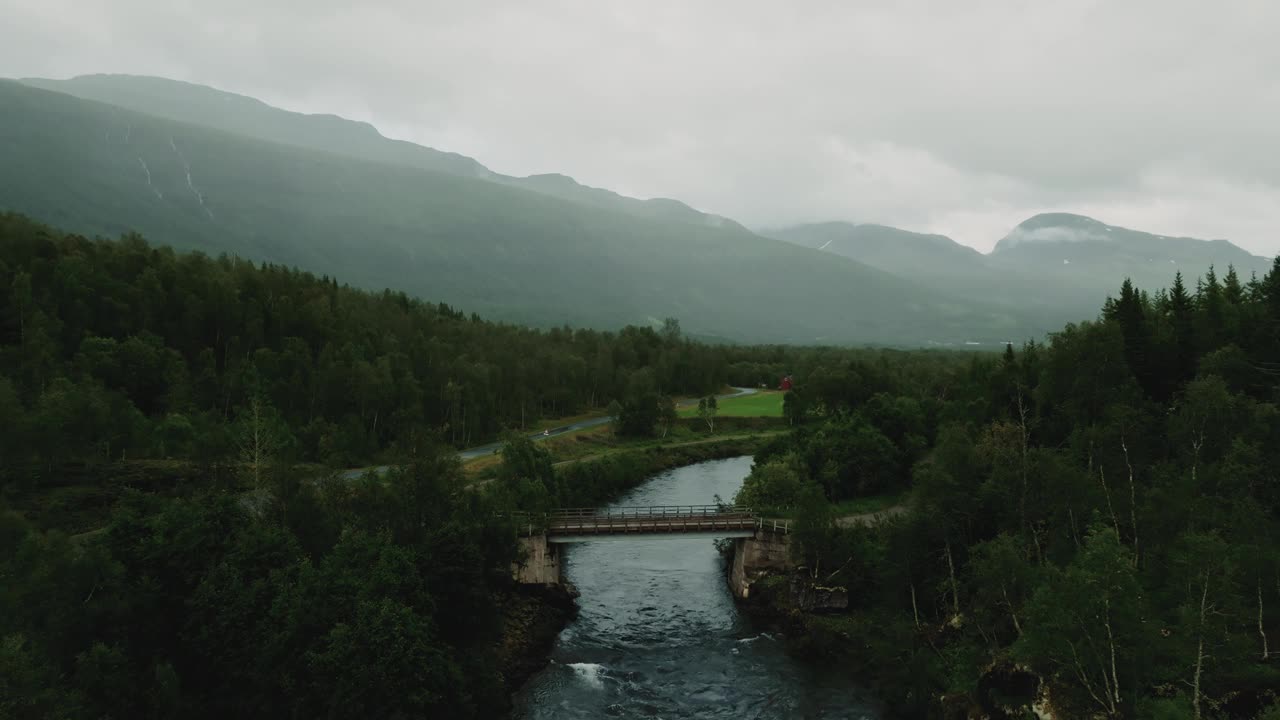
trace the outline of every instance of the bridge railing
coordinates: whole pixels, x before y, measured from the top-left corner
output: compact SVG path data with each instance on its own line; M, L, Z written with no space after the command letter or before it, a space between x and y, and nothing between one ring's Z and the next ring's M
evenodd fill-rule
M597 508L564 508L537 514L518 514L518 526L521 532L531 535L546 531L577 533L634 531L650 526L668 531L707 529L739 529L747 528L783 534L789 534L792 520L763 518L747 506L705 505L652 505Z
M656 505L652 506L629 506L598 508L564 508L555 510L547 514L547 518L552 524L558 521L622 519L649 519L744 516L751 517L753 513L750 507L713 505Z
M756 519L756 529L761 530L770 531L776 533L789 534L791 527L792 521L787 519L769 519L758 517Z

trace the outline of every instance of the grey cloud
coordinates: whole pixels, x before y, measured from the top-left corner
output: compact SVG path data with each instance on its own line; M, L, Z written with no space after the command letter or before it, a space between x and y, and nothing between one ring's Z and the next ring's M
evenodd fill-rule
M1002 241L1010 247L1026 243L1078 242L1093 241L1107 241L1111 239L1105 232L1096 232L1056 227L1047 227L1034 229L1016 228Z
M1280 46L1267 37L1280 23L1280 6L1263 0L1208 4L1189 0L1034 3L1013 0L828 3L574 1L484 2L229 0L215 5L147 0L0 0L0 75L64 76L90 72L141 72L206 83L298 110L337 113L374 123L387 134L474 156L497 171L515 174L562 172L590 184L640 196L668 196L757 226L826 219L870 221L934 232L986 249L1028 215L1045 209L1093 213L1106 222L1167 234L1227 237L1258 253L1280 252Z

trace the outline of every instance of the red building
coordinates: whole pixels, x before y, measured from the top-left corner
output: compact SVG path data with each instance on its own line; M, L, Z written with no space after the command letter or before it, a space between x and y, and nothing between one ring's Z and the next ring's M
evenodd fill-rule
M793 385L793 381L791 375L787 375L782 378L779 386L779 390L788 391L792 389Z

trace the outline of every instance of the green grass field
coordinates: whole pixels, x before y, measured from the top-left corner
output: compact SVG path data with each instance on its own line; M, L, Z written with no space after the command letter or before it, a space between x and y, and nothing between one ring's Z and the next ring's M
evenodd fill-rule
M719 400L717 417L781 417L784 393L775 391L767 391L755 394ZM695 404L689 407L680 408L678 412L681 417L697 417L697 406Z

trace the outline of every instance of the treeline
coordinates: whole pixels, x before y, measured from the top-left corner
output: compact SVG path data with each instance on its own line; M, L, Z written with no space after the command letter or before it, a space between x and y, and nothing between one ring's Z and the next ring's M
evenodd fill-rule
M843 654L855 676L878 678L882 695L918 717L939 712L937 697L1005 709L1044 700L1057 717L1160 718L1274 718L1280 695L1280 293L1280 258L1267 276L1243 282L1231 271L1221 281L1212 270L1190 290L1178 275L1170 291L1146 294L1126 283L1096 321L1072 325L1041 343L923 376L902 373L834 379L826 372L803 375L789 404L802 424L792 436L760 454L742 495L756 503L796 509L801 561L820 583L846 585L852 605L849 615L815 622L814 646ZM879 527L840 527L830 501L905 490L906 514Z
M548 417L610 406L640 434L653 431L674 393L705 394L724 385L731 365L763 359L801 364L826 353L698 344L681 337L677 323L611 332L530 329L491 323L399 294L362 292L295 270L154 248L134 235L113 243L63 234L13 215L0 215L0 525L0 718L374 717L491 718L504 712L512 680L501 649L516 548L515 512L563 504L595 504L657 470L697 457L750 451L733 443L610 455L599 462L554 472L546 450L513 435L494 481L469 486L453 450ZM74 537L35 522L57 514L58 502L39 504L70 490L102 491L104 502L78 520ZM382 477L339 481L300 460L346 465L378 457L403 465ZM12 508L42 507L28 516Z
M1276 698L1280 614L1280 262L1266 277L1243 282L1232 273L1152 295L1125 285L1099 318L998 356L880 350L711 346L681 338L676 324L611 332L530 329L491 323L399 294L362 292L298 271L151 247L135 236L112 243L67 236L14 215L0 217L0 482L28 496L60 481L66 462L169 458L229 465L236 483L189 487L172 498L129 493L96 531L71 539L0 506L0 717L493 717L506 702L495 650L515 532L500 519L519 509L598 502L675 456L626 456L560 473L533 443L513 441L493 482L469 491L451 448L479 443L544 417L607 407L645 433L660 425L672 394L706 394L725 384L772 386L786 373L798 381L785 406L796 432L762 452L744 491L756 506L795 510L802 560L820 582L846 584L855 607L833 623L861 644L846 660L858 678L877 676L895 707L923 714L937 696L991 687L990 667L1032 672L1048 684L1059 717L1250 718ZM911 510L899 521L877 530L839 528L830 502L901 492ZM383 481L319 482L295 460L350 465L380 457L405 463Z
M660 421L673 395L703 395L729 384L775 387L783 375L813 367L858 363L888 366L908 354L894 351L702 344L683 337L674 318L657 328L628 327L616 332L561 328L543 331L492 322L390 291L371 293L290 268L153 247L135 234L109 242L64 234L18 215L0 213L0 427L0 472L8 478L51 475L59 462L178 457L212 463L243 462L245 435L265 436L273 453L294 460L349 467L401 452L428 435L460 448L494 440L502 430L530 427L540 419L604 410L615 402L624 425L638 435ZM954 362L954 355L936 354L939 363Z
M727 366L741 350L695 343L682 337L676 320L659 329L628 327L619 332L560 329L541 331L490 322L393 292L371 293L340 285L336 279L232 258L176 253L130 235L118 241L91 240L61 233L12 214L0 216L0 427L0 466L11 468L84 458L113 459L141 457L226 458L239 453L240 422L256 403L276 430L278 449L292 458L340 465L366 462L387 449L402 449L427 433L458 447L492 441L503 428L525 428L541 418L564 416L604 407L634 391L665 395L713 392L727 380Z
M505 712L508 688L498 653L503 595L511 592L509 566L516 557L513 532L498 493L462 491L463 475L451 450L422 451L412 464L385 477L317 485L279 467L264 474L263 483L248 493L201 492L171 500L135 492L119 504L104 530L76 539L32 527L14 512L0 513L0 718L96 718L353 717L488 718Z

